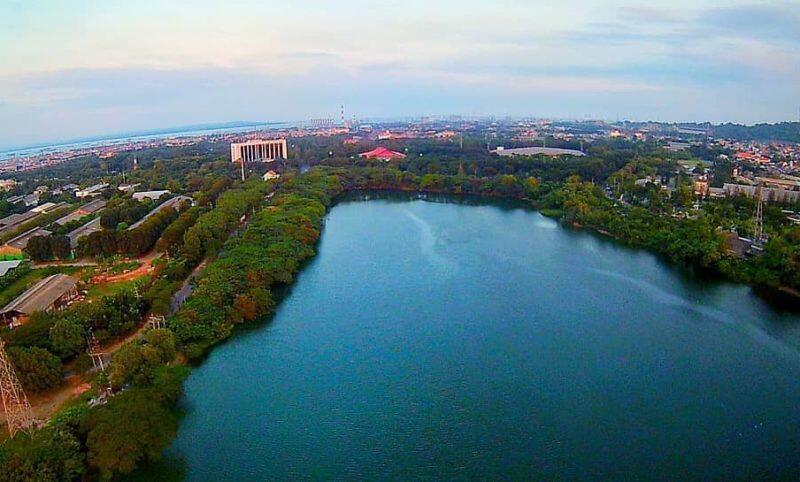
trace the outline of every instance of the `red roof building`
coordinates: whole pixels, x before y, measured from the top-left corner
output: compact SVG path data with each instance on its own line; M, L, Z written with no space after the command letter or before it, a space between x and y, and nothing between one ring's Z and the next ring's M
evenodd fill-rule
M406 157L406 155L399 152L393 151L388 149L384 147L379 147L371 151L360 154L359 156L363 158L370 159L376 159L386 161L397 159L402 159Z

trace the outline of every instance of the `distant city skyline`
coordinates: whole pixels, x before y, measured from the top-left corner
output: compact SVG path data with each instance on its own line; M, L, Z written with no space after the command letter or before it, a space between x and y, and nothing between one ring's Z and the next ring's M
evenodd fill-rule
M797 121L800 103L800 5L795 2L690 0L638 2L566 0L560 2L447 0L433 1L300 0L290 3L240 1L100 2L6 0L0 8L0 149L120 132L233 120L284 121L338 115L339 105L345 103L348 117L387 117L453 114L550 117L746 123Z

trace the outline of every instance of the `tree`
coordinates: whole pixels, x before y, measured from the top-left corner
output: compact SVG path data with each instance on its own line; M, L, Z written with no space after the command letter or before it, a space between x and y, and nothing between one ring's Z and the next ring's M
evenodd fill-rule
M48 237L44 236L34 236L29 240L25 250L29 257L35 261L43 261L53 259L53 251Z
M186 367L170 368L162 367L154 372L152 387L146 388L132 388L117 395L107 404L89 413L82 426L87 435L86 442L89 464L100 471L103 477L110 478L117 474L130 473L139 463L159 460L162 451L170 442L177 431L177 416L170 408L181 394L181 383L186 374Z
M85 469L85 458L79 440L69 431L61 427L46 427L34 432L30 435L22 434L4 444L0 445L0 482L7 482L50 481L55 482L77 480L83 473Z
M175 337L171 330L167 329L155 329L148 331L145 335L145 341L149 347L150 346L156 349L162 363L168 363L174 360L176 355L176 342Z
M54 258L61 259L66 259L70 257L71 253L71 246L70 241L68 237L64 235L57 236L50 236L49 240L50 244L50 249Z
M155 374L155 370L161 363L161 352L156 347L137 342L124 345L112 357L108 372L110 382L113 388L119 389L128 384L135 386L146 386L151 383Z
M42 348L34 347L27 348L21 347L12 347L8 349L8 354L12 361L17 371L20 381L25 389L34 392L40 392L59 385L63 380L63 366L60 359L47 350Z
M86 329L84 325L74 317L64 317L55 321L50 330L50 341L52 348L62 359L71 357L83 351L86 346Z

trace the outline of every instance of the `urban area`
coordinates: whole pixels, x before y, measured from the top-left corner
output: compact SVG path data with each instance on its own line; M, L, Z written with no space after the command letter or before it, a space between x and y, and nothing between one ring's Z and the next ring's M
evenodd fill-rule
M800 296L800 122L758 126L450 117L363 121L342 119L320 119L289 126L256 125L238 130L99 142L91 146L52 148L6 156L0 163L0 381L6 418L0 439L25 433L24 443L11 440L0 449L0 467L18 481L44 470L66 480L91 472L107 477L130 472L145 461L156 458L178 429L174 406L189 365L230 335L236 325L267 315L275 307L274 289L291 283L303 260L312 257L326 211L343 192L393 191L515 199L574 229L586 229L662 255L673 262L791 298Z

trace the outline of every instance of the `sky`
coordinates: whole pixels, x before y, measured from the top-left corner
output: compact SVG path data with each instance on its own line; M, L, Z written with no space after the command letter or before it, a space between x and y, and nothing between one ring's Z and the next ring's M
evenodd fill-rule
M800 1L672 0L629 1L611 0L391 0L224 0L127 0L0 0L0 149L93 135L233 120L286 121L337 116L342 103L349 118L413 116L445 114L753 123L797 120L800 110Z

